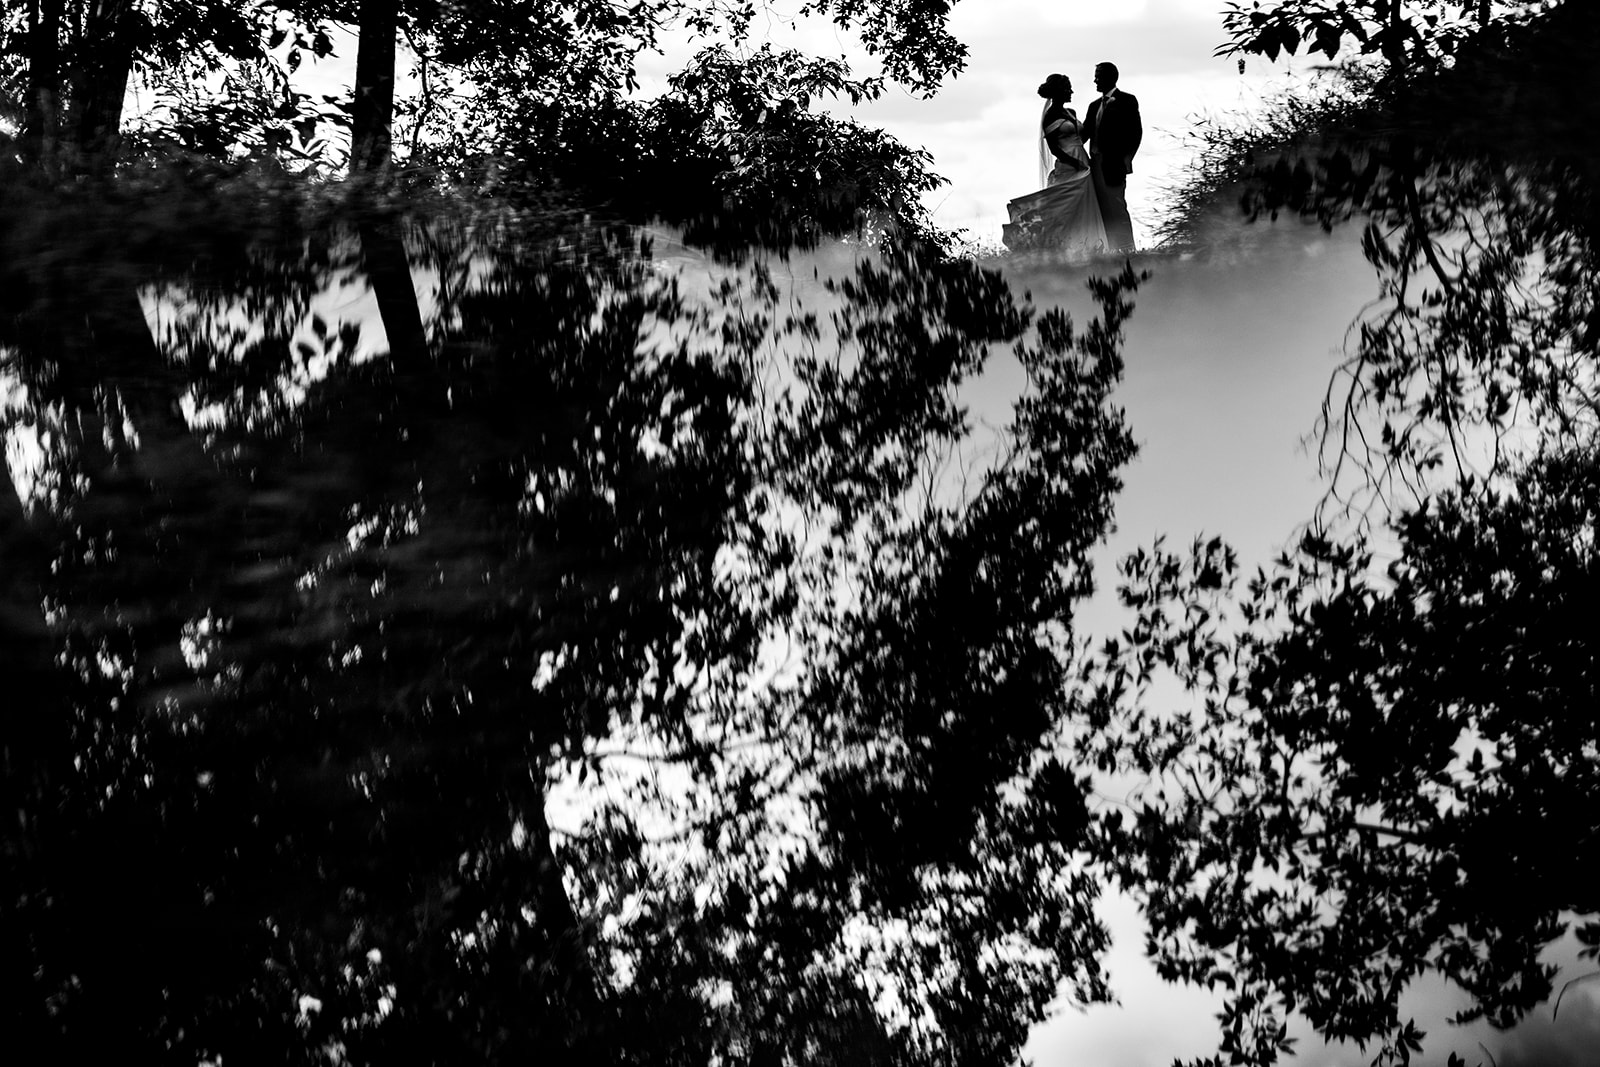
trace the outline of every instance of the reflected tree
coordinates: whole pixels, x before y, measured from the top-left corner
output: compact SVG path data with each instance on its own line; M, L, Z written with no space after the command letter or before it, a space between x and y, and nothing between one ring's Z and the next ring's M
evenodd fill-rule
M4 1009L20 1044L68 1061L274 1062L987 1063L1012 1057L1063 981L1082 1000L1105 999L1082 779L1050 754L1075 705L1064 697L1074 612L1132 445L1111 397L1135 275L1096 283L1097 315L1084 331L1017 301L998 277L945 256L920 207L929 160L885 136L812 109L828 97L873 98L892 80L926 93L963 63L942 2L807 4L863 38L882 75L752 43L746 5L216 5L8 5L4 82L17 128L0 217L0 379L6 386L0 639L25 710L2 723ZM970 428L955 391L1007 345L1030 380L1010 427L989 445ZM783 292L755 249L802 246L853 233L862 259L804 303ZM684 292L627 224L663 218L715 253L711 290ZM353 100L313 102L290 78L306 57L330 54L335 21L360 31ZM638 58L675 26L707 38L699 58L650 104L628 100ZM353 179L342 185L296 170L348 123ZM419 100L391 98L401 38L425 70ZM128 78L148 77L163 106L132 123L120 111ZM377 315L333 310L372 297Z
M638 236L502 209L412 216L425 346L386 345L329 309L364 291L361 225L288 187L242 178L138 216L131 200L41 200L21 206L0 234L23 248L46 230L60 257L8 284L3 348L12 397L6 488L6 653L40 702L5 721L7 1013L40 1047L70 1060L509 1061L987 1062L1012 1056L1064 977L1081 998L1104 998L1094 881L1083 872L1084 783L1046 754L1072 707L1064 698L1073 605L1090 590L1086 554L1104 533L1130 438L1110 401L1134 276L1098 285L1099 315L1084 331L1016 302L1000 279L913 240L888 245L800 304L756 261L693 293L657 269ZM994 454L981 454L954 391L1009 343L1032 383Z
M1594 630L1579 619L1596 575L1595 170L1586 93L1573 94L1598 31L1590 5L1555 4L1523 17L1479 21L1444 48L1425 20L1412 24L1415 50L1436 46L1449 61L1407 67L1404 78L1360 78L1354 98L1299 113L1317 140L1271 144L1234 160L1248 211L1358 224L1381 291L1351 329L1348 359L1332 383L1319 425L1331 493L1295 550L1247 580L1224 544L1200 541L1189 553L1141 552L1125 562L1123 595L1136 621L1084 668L1101 683L1097 734L1083 738L1079 753L1144 783L1132 815L1105 818L1107 855L1146 903L1152 954L1166 976L1227 990L1222 1054L1237 1062L1270 1063L1290 1047L1284 1018L1297 1010L1325 1037L1377 1043L1377 1063L1407 1063L1425 1036L1400 1014L1400 994L1423 973L1444 974L1473 998L1462 1017L1509 1027L1554 993L1543 953L1574 928L1588 959L1600 949L1592 868L1599 829L1582 799L1600 784ZM1167 674L1181 681L1190 703L1173 710L1152 695ZM1307 4L1278 6L1305 33L1320 32Z

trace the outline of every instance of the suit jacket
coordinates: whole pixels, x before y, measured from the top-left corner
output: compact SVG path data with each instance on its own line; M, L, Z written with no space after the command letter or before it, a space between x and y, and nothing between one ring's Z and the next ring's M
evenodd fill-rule
M1132 171L1131 160L1142 140L1142 127L1137 100L1133 95L1116 89L1108 107L1102 97L1096 97L1089 105L1084 122L1085 138L1089 141L1092 155L1101 161L1101 167L1108 177L1121 177Z

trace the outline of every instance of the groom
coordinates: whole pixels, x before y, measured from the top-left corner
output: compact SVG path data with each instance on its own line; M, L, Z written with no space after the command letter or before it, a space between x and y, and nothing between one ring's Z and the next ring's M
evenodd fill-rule
M1132 161L1142 139L1142 126L1136 97L1116 89L1119 73L1114 63L1102 62L1094 68L1094 85L1102 95L1089 104L1084 125L1085 138L1090 142L1093 180L1111 247L1118 251L1134 251L1134 237L1126 200L1126 179L1132 168Z

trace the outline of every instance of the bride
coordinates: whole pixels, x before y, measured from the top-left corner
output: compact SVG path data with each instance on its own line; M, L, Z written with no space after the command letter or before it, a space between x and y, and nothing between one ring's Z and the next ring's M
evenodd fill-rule
M1045 187L1008 203L1010 222L1003 227L1003 243L1013 251L1049 250L1078 258L1105 251L1109 247L1104 224L1091 177L1089 156L1083 144L1081 122L1068 104L1072 97L1071 81L1057 72L1040 85L1037 93L1047 101L1041 117L1040 183Z

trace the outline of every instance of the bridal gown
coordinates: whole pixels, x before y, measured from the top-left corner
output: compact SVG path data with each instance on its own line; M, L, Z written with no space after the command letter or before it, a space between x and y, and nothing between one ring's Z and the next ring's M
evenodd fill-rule
M1010 222L1003 227L1003 242L1012 251L1047 251L1075 258L1086 258L1110 248L1100 207L1095 194L1089 164L1089 156L1083 144L1081 124L1071 109L1065 109L1058 118L1042 124L1041 157L1041 181L1045 187L1008 203ZM1075 168L1057 158L1058 153L1082 162L1081 168Z

